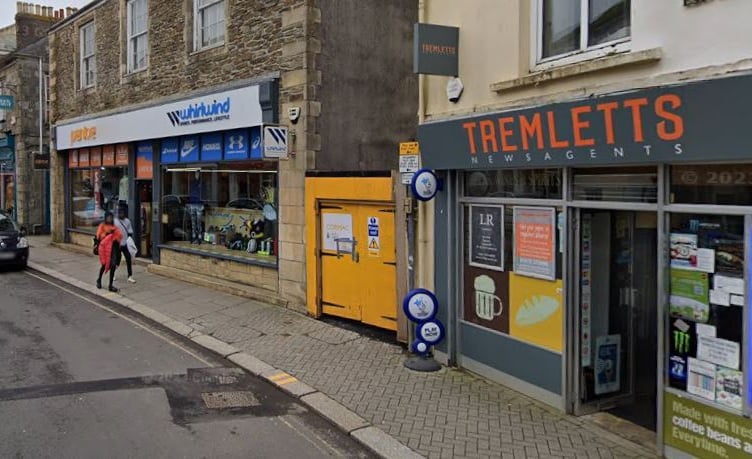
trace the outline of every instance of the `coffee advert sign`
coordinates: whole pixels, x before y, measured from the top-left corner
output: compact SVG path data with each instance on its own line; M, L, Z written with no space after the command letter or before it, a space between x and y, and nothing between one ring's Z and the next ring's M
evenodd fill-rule
M470 265L500 271L504 271L504 206L488 206L472 205L469 210L470 216Z

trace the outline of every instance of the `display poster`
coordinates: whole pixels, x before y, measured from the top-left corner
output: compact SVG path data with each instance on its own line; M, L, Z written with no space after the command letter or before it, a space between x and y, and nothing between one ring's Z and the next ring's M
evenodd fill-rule
M708 336L698 336L697 358L714 364L733 369L739 370L740 360L740 347L739 343L719 338Z
M715 401L716 379L716 366L711 363L702 361L692 357L688 357L688 375L687 392L707 399L711 401Z
M129 164L130 148L130 144L118 144L115 148L115 165L122 166L126 166Z
M514 245L513 270L517 275L552 280L556 278L555 220L556 208L534 207L524 207L516 206L513 211L514 229Z
M671 273L670 302L670 310L671 314L681 316L699 322L707 322L709 318L709 289L708 274L703 272L672 268Z
M664 443L694 457L709 458L748 459L752 453L752 421L741 416L732 414L669 392L664 392Z
M620 391L620 357L621 335L607 335L596 337L595 362L595 385L594 389L596 395L606 394Z
M730 275L734 277L743 278L744 272L744 244L742 239L729 239L717 240L716 251L716 269L718 273ZM743 292L738 293L743 295Z
M474 267L466 264L464 270L463 320L502 333L509 334L510 328L509 273Z
M91 147L90 150L90 167L100 167L102 164L102 156L101 147Z
M581 239L582 243L581 252L580 299L580 316L581 314L580 333L581 363L583 367L587 367L591 365L592 345L591 328L592 306L592 290L591 286L592 278L592 214L583 214L581 225Z
M470 205L469 210L470 218L469 251L470 265L500 271L504 271L504 206Z
M150 142L142 142L137 145L136 156L136 178L148 180L153 178L153 157L152 146Z
M716 402L717 402L734 409L741 410L742 408L743 380L743 372L727 368L718 367L716 375Z
M114 145L106 145L102 147L102 166L115 166L115 152Z
M510 335L518 339L556 352L561 354L563 347L563 285L561 280L550 281L522 276L510 272L509 277L510 299Z
M695 234L670 233L670 255L672 267L692 269L697 268L698 260L698 236Z
M696 355L697 344L696 323L680 318L675 318L670 321L669 350L669 363L668 367L669 379L669 386L683 390L687 390L688 366L688 358Z
M353 237L353 220L351 214L324 213L322 216L322 224L323 246L324 250L337 251L337 239L352 241ZM352 242L339 242L339 252L352 253Z
M68 164L69 168L75 168L79 167L79 154L78 150L70 150L68 154L68 160L69 158Z

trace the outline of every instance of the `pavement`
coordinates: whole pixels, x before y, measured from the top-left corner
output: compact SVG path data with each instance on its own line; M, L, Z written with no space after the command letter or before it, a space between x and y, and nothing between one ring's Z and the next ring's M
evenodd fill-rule
M49 245L49 237L31 237L31 268L119 304L186 337L279 387L322 415L376 454L386 458L426 457L431 458L460 457L547 458L553 457L624 458L656 457L653 446L633 443L584 419L567 415L508 388L462 370L446 368L436 373L417 373L404 368L405 352L403 347L322 322L289 310L151 274L140 264L133 266L137 284L126 284L124 272L120 272L119 293L115 294L94 287L98 264L95 257Z

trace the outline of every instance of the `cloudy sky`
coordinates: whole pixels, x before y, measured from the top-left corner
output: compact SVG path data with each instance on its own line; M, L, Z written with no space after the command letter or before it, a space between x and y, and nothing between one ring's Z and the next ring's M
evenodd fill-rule
M9 25L13 22L16 11L16 0L0 0L0 27ZM25 0L29 3L33 3L53 7L57 9L64 8L69 6L79 8L91 2L93 0Z

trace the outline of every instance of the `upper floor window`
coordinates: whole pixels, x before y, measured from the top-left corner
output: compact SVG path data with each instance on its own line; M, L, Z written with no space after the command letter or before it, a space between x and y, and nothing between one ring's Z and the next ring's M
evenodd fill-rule
M128 0L127 5L127 32L128 36L127 49L127 62L128 72L134 72L145 68L147 64L148 34L147 18L148 14L147 0Z
M92 21L81 27L79 31L80 37L80 83L81 88L87 88L95 85L96 75L95 35L95 23Z
M538 0L538 62L554 59L560 59L622 44L630 38L630 0Z
M225 0L194 0L194 31L195 49L197 50L222 44L225 39Z

